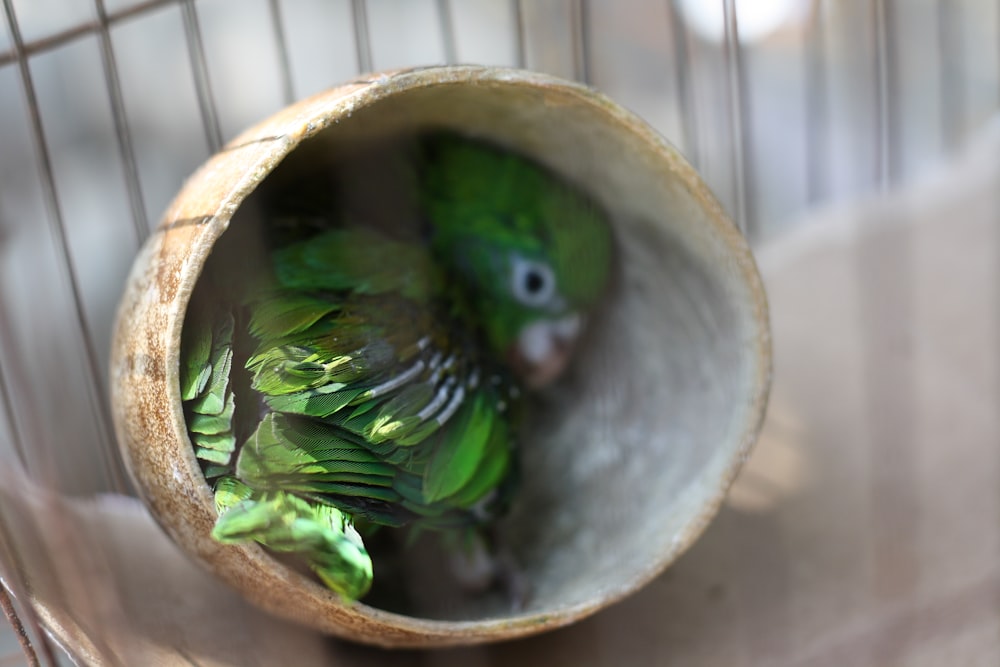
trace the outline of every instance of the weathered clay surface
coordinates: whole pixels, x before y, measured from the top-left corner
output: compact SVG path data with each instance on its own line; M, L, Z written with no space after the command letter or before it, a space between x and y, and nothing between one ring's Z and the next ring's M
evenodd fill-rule
M388 646L442 646L517 637L568 624L640 588L688 547L710 521L757 435L765 407L770 374L770 342L765 297L749 248L691 168L644 123L594 91L538 74L478 67L444 67L375 75L291 106L241 135L190 178L136 261L120 309L110 368L117 433L139 492L165 530L186 550L255 603L276 614L354 640ZM505 526L533 591L527 608L514 613L489 599L443 610L436 607L434 591L415 589L416 598L426 601L426 614L408 617L360 604L346 606L323 587L276 562L258 546L220 546L209 537L215 510L186 433L179 394L178 357L184 312L206 258L244 200L274 169L303 170L314 156L355 146L361 141L430 125L445 126L490 138L541 160L591 192L614 216L620 271L611 301L596 323L576 368L560 391L539 399L542 417L524 444L525 489Z

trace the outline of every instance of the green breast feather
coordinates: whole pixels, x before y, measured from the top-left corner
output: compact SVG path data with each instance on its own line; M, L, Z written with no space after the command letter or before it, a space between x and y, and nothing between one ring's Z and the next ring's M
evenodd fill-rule
M414 162L414 216L425 227L420 240L394 238L361 221L341 219L331 210L327 229L275 249L249 289L231 304L194 299L183 329L181 389L192 444L215 491L219 517L212 536L224 543L255 541L274 551L295 553L324 583L348 601L364 596L372 583L372 564L357 528L409 526L454 534L484 529L504 507L514 462L517 405L521 384L538 385L531 377L551 378L553 364L561 364L585 317L604 291L610 264L611 232L593 204L534 163L478 142L443 133L424 140Z

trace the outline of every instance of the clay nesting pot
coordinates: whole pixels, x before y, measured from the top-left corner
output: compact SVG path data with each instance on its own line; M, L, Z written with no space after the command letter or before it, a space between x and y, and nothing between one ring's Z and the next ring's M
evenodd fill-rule
M655 577L693 542L713 516L754 441L764 413L770 373L770 342L765 295L748 246L701 180L679 154L641 120L591 89L544 75L504 69L465 66L431 68L373 75L290 106L236 138L189 178L135 262L120 308L111 363L114 415L119 440L138 491L159 523L185 550L263 609L339 636L385 646L438 646L476 643L526 635L568 624L624 597ZM513 508L502 526L530 591L525 607L514 611L496 596L467 596L444 606L425 577L414 576L413 606L405 614L360 603L346 605L322 585L282 563L257 545L223 546L209 536L216 516L211 495L187 436L179 389L180 334L188 302L213 247L253 217L241 215L241 205L268 179L305 175L324 155L347 154L381 138L435 126L488 138L545 164L590 193L612 216L618 273L606 304L595 318L572 369L556 389L537 397L531 428L522 436L523 482Z

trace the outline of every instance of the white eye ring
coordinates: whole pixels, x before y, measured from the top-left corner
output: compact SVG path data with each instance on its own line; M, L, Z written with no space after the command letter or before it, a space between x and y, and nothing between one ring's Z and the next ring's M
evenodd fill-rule
M548 305L556 294L556 281L554 272L551 267L543 263L514 256L512 263L511 280L511 291L516 300L522 304L531 307L540 307Z

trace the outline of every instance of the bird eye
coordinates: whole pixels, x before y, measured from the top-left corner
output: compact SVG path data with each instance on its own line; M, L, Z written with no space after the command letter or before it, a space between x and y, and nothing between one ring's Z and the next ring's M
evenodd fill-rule
M548 265L538 262L516 257L513 262L512 281L512 291L515 298L522 304L533 307L539 307L548 304L555 294L556 284L554 272Z

